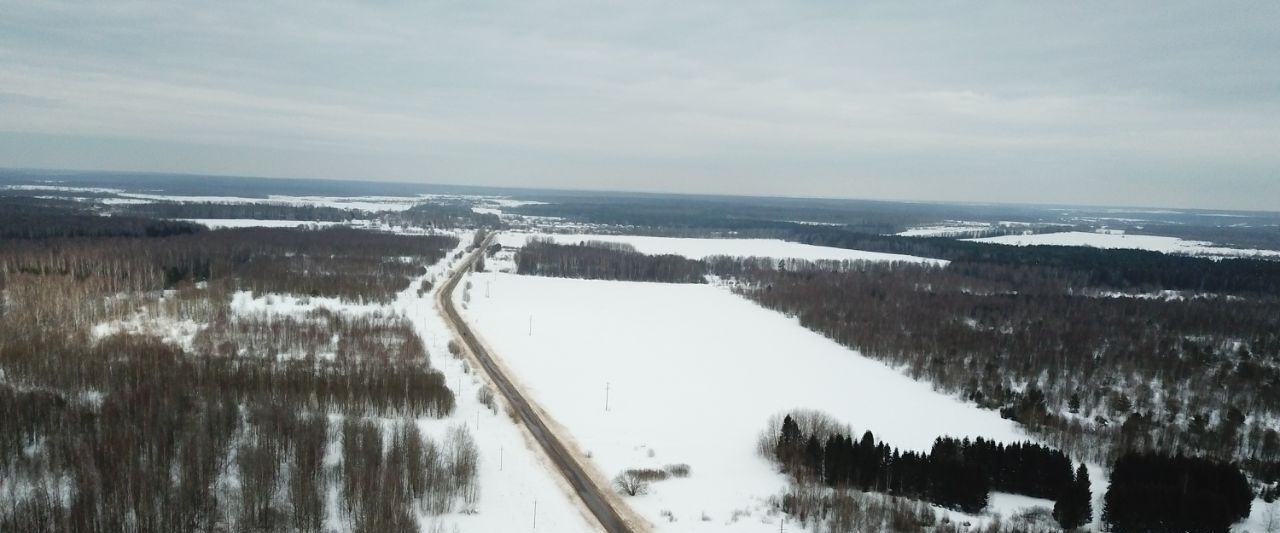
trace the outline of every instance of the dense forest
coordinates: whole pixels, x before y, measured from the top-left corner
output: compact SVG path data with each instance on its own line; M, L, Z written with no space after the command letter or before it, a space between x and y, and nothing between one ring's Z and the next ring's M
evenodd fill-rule
M263 292L289 292L309 295L385 301L423 271L423 265L438 261L458 240L450 236L406 236L337 227L318 230L251 228L210 231L153 238L53 239L25 239L0 241L0 285L10 276L23 273L39 276L67 275L104 284L103 290L126 291L151 291L172 287L180 281L205 282L226 278L238 288Z
M551 241L535 239L525 245L516 255L517 272L521 274L577 278L678 283L705 283L706 265L702 261L692 260L676 255L645 255L626 244L599 242L584 242L577 244L557 244Z
M43 199L20 196L0 196L0 239L43 239L59 237L154 237L196 233L206 229L202 226L187 222L160 220L130 216L102 217L81 203L65 200Z
M151 203L125 204L115 207L119 212L135 216L174 219L243 219L317 221L341 222L358 219L369 219L373 214L369 212L355 209L347 209L325 206L273 203L179 202L153 202Z
M415 332L395 314L356 314L317 305L304 314L247 314L229 306L237 290L356 302L385 302L458 244L456 237L392 235L346 229L315 231L272 229L172 232L144 230L152 221L109 233L88 233L79 214L40 213L48 227L41 234L7 235L0 246L0 531L326 531L333 527L364 531L414 531L420 518L475 504L478 453L470 433L458 426L441 439L419 433L415 419L443 417L454 410L454 398ZM180 333L187 323L201 325L188 336ZM106 227L119 217L98 217Z
M431 202L420 203L404 211L394 211L383 213L380 218L386 223L393 226L410 226L424 228L437 228L441 229L465 227L476 228L502 228L504 225L498 215L490 213L479 213L473 210L468 202Z
M1110 485L1105 497L1103 520L1115 533L1144 532L1166 532L1171 533L1187 531L1226 533L1232 524L1248 516L1253 496L1246 478L1236 467L1200 458L1135 453L1122 456L1115 464L1110 476Z
M867 264L845 271L764 268L772 263L723 260L713 270L734 272L741 284L737 291L766 307L798 317L803 325L867 355L902 368L909 374L1016 420L1052 443L1080 456L1108 463L1126 450L1186 450L1221 458L1265 463L1280 460L1280 439L1274 422L1280 414L1280 300L1271 297L1229 298L1219 296L1156 298L1080 293L1060 283L1054 269L995 267L946 268L901 264Z
M817 482L830 487L847 487L920 499L969 513L978 513L987 506L989 492L993 490L1048 499L1075 496L1069 489L1078 482L1070 460L1060 451L1029 442L1002 444L980 438L973 440L942 437L937 439L928 453L902 451L876 439L870 430L857 439L845 429L806 423L808 431L789 413L783 419L775 433L770 430L757 446L763 455L776 463L783 472L802 482ZM1087 472L1082 479L1087 494Z
M954 269L963 271L993 267L1020 268L1034 267L1047 272L1071 288L1103 288L1128 291L1177 290L1280 296L1280 261L1252 259L1215 259L1174 255L1142 250L1057 246L1038 246L1022 247L939 238L904 237L858 233L836 228L809 225L794 227L787 239L814 245L911 255L950 260Z

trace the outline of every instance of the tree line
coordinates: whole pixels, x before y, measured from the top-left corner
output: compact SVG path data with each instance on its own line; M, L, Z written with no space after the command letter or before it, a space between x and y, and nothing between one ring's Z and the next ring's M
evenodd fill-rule
M941 238L904 237L854 232L839 228L808 225L797 225L791 228L787 240L822 246L911 255L949 260L953 269L963 272L993 267L1034 268L1054 272L1060 279L1071 280L1073 288L1102 288L1125 291L1180 290L1221 293L1280 295L1280 261L1245 258L1216 259L1176 255L1137 249L1103 249L1080 246L1013 246Z
M575 244L559 244L546 240L533 239L517 252L517 273L556 277L676 283L705 283L706 267L704 262L675 255L648 255L640 253L624 244L585 242Z
M329 206L262 202L258 203L196 202L151 202L153 203L125 204L113 208L120 213L134 216L167 219L243 219L342 222L353 220L372 218L372 212L356 209L348 209Z
M817 481L831 487L851 487L866 491L875 491L930 501L939 505L971 513L981 512L987 505L989 491L994 490L1054 500L1069 494L1067 489L1077 482L1070 460L1060 451L1028 442L1007 445L979 438L974 440L943 437L937 439L928 453L902 451L876 439L869 430L856 440L851 433L831 432L823 438L817 433L806 434L791 416L787 415L782 422L771 457L785 473L797 478ZM1087 489L1087 472L1083 481Z
M337 227L314 230L271 228L243 228L146 238L128 237L81 239L56 238L13 240L0 240L0 283L17 275L55 276L68 275L80 279L92 278L107 285L102 289L112 292L153 291L173 287L181 281L199 282L229 279L240 289L387 302L412 279L422 274L424 265L436 262L459 243L456 237L444 235L400 235Z
M380 215L380 219L391 226L406 226L443 229L454 228L504 228L505 226L498 215L491 213L479 213L473 210L468 203L458 202L428 202L415 205L407 210L386 212Z
M30 239L108 237L158 237L196 233L207 230L202 226L189 222L162 220L126 215L106 217L100 215L82 203L67 200L45 199L21 196L0 196L0 239Z

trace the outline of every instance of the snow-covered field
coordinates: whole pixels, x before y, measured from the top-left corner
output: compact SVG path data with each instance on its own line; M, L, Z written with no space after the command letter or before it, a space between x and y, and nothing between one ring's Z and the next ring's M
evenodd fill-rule
M971 407L801 327L794 321L715 286L580 280L484 273L472 274L467 319L528 391L608 478L628 468L689 464L691 476L654 483L650 494L626 500L661 531L778 531L778 518L767 514L765 500L784 491L786 479L755 453L756 439L771 415L797 408L820 409L853 426L856 432L869 429L894 446L926 451L939 435L981 436L1007 441L1027 438L1017 427L994 412ZM669 510L675 522L662 517Z
M319 227L330 226L343 223L327 221L318 222L314 221L282 220L236 219L175 219L204 225L211 229L234 228L257 227L280 228L311 227Z
M647 254L674 254L696 259L703 259L713 256L752 256L809 260L839 260L898 261L943 264L947 261L906 255L892 254L811 245L774 239L739 239L683 238L623 235L526 233L501 233L497 241L505 246L518 247L525 245L532 237L550 239L558 243L572 244L587 241L599 241L631 244L639 252Z
M914 227L896 234L897 236L918 237L941 237L958 235L991 229L994 225L982 222L958 221L949 221L945 223L924 226Z
M1085 246L1109 249L1137 249L1155 251L1166 253L1215 257L1280 257L1280 251L1268 250L1228 248L1203 241L1184 240L1176 237L1141 235L1133 235L1118 233L1061 232L1029 235L1008 235L977 239L971 241L1022 246L1044 245L1065 246Z

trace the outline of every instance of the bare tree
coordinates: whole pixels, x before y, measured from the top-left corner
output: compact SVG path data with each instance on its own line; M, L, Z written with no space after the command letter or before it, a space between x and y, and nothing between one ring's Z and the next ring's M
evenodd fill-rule
M614 487L622 494L628 496L634 496L648 494L649 482L645 480L645 477L635 470L627 470L617 475L613 480Z

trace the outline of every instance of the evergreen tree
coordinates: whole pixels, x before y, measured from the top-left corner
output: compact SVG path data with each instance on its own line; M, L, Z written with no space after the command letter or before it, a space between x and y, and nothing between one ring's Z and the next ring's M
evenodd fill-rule
M1087 470L1083 462L1076 471L1074 481L1065 488L1055 503L1053 515L1065 531L1078 528L1090 522L1092 518L1090 483Z
M1227 532L1233 523L1249 516L1253 494L1248 480L1236 465L1203 458L1176 456L1172 457L1141 453L1129 453L1117 460L1113 468L1103 511L1103 520L1111 531L1119 533L1157 531L1190 531Z
M795 458L804 438L798 425L790 415L784 417L778 443L776 450L777 457L784 470L788 469Z
M824 456L823 449L816 436L810 435L804 446L803 457L805 470L810 477L821 480L823 472L822 468Z

